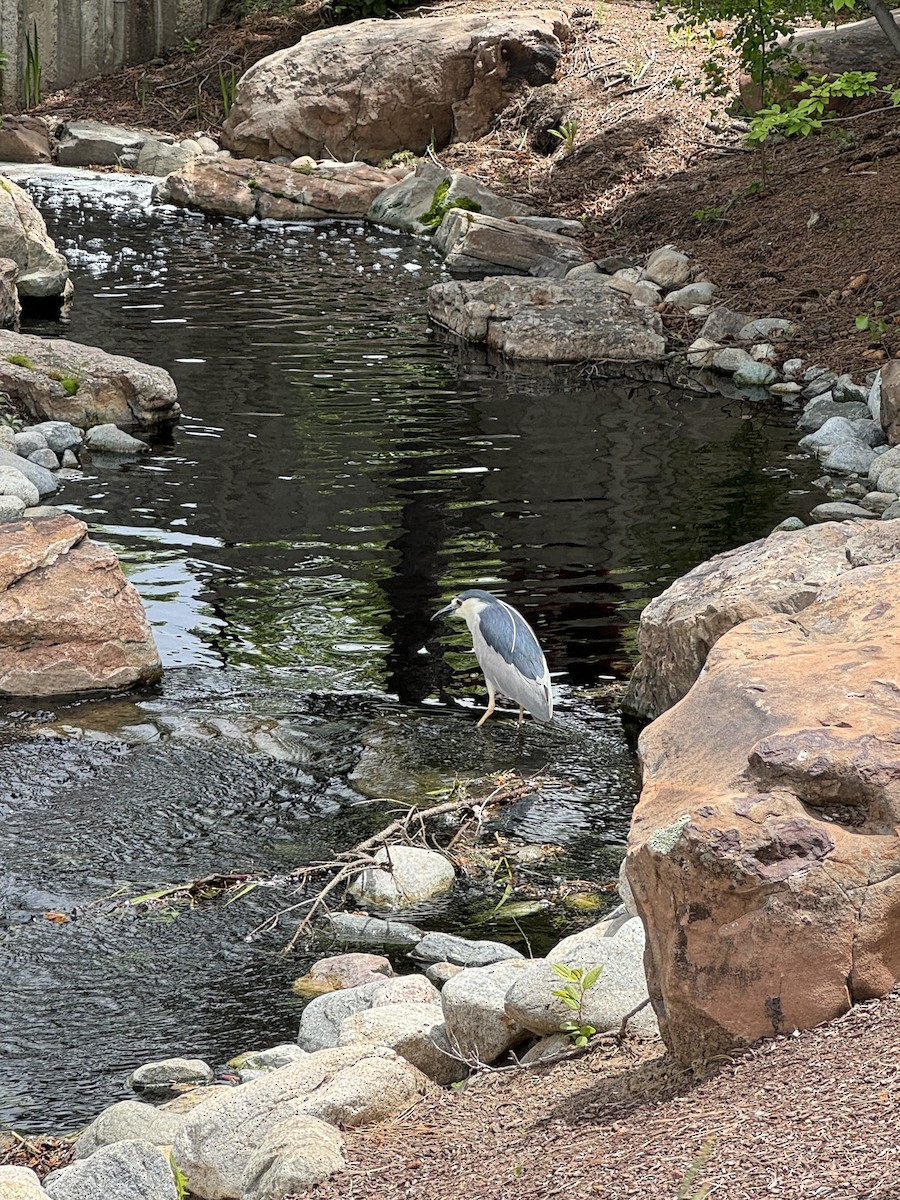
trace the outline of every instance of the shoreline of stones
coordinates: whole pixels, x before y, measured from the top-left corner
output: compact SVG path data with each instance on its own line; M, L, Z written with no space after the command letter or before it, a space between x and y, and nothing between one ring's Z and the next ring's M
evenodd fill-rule
M126 1081L142 1098L118 1101L105 1109L76 1137L73 1163L50 1173L42 1183L29 1168L0 1167L0 1199L9 1184L17 1200L78 1200L113 1195L118 1200L179 1200L178 1183L199 1200L230 1196L246 1200L276 1200L303 1191L346 1167L343 1130L391 1119L435 1087L449 1086L498 1061L527 1068L566 1058L574 1046L565 1024L573 1014L557 993L562 983L554 964L582 972L601 966L603 986L585 990L578 1020L600 1032L616 1032L630 1015L629 1031L651 1039L660 1036L643 976L644 928L632 910L622 905L600 922L563 939L543 958L528 959L507 944L426 931L401 919L340 912L330 913L316 933L331 945L368 946L368 952L346 952L320 959L292 987L308 1001L301 1014L297 1041L237 1055L218 1074L200 1059L174 1058L137 1065ZM400 866L399 897L406 885L421 890L440 855L426 849L392 847ZM385 949L406 957L413 972L397 975ZM367 868L357 890L366 889Z

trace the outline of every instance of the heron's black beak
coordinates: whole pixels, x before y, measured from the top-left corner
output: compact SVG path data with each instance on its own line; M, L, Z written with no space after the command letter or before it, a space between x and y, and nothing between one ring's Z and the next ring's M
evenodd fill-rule
M433 621L452 611L454 606L452 602L451 602L433 614L431 620Z

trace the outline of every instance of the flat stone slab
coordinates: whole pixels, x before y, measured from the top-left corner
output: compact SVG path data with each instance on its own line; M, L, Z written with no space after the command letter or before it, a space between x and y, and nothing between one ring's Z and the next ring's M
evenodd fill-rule
M373 203L366 218L374 224L414 234L433 233L441 223L447 209L459 200L472 211L495 217L524 216L530 212L524 205L497 195L466 174L447 170L427 161L419 161L413 171L380 194Z
M636 306L620 294L599 284L577 280L538 280L521 277L495 278L474 282L451 281L434 285L428 292L428 312L432 319L456 335L514 358L547 362L575 362L613 360L658 361L665 353L666 345L659 316L644 306Z
M299 167L262 162L250 159L231 160L203 157L196 158L166 177L159 189L159 197L179 206L216 215L284 221L303 221L342 218L360 219L365 217L377 196L397 182L395 175L360 162L305 164Z
M503 219L454 207L448 211L434 237L434 244L445 256L445 267L454 274L479 277L503 274L563 279L571 269L591 263L590 257L580 244L569 236L551 232L517 221L514 217Z

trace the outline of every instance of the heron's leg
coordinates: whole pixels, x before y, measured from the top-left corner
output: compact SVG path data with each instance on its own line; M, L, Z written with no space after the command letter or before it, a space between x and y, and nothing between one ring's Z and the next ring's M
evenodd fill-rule
M496 690L489 682L487 684L489 697L489 701L487 709L477 724L477 727L482 726L495 710Z
M524 707L520 705L518 724L520 727L524 721Z

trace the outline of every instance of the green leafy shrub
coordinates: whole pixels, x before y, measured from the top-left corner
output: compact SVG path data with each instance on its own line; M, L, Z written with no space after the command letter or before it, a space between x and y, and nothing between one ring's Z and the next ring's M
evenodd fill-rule
M395 0L390 4L385 0L329 0L328 8L337 18L350 21L364 18L385 17L390 11L407 5L414 0Z

